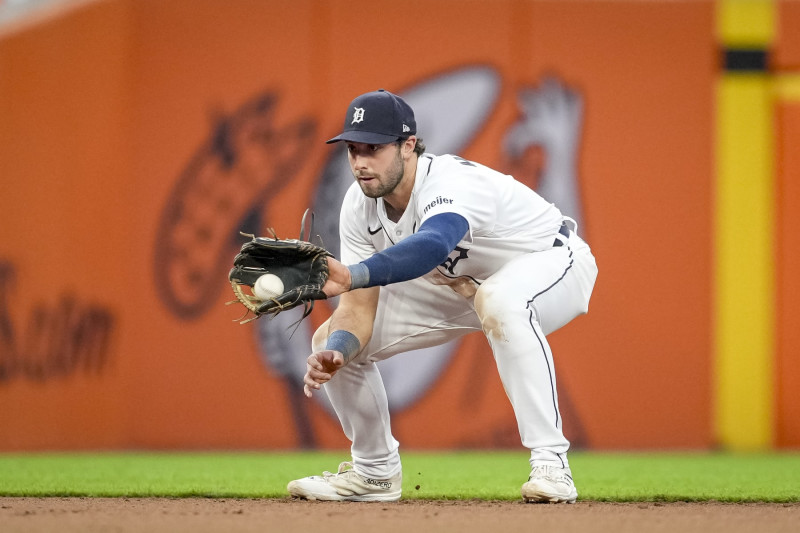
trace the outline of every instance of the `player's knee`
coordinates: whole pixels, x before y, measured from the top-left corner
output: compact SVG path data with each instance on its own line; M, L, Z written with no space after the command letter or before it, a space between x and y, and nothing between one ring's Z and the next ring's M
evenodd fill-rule
M498 294L497 289L491 282L484 282L476 294L475 299L475 309L481 324L482 329L487 338L491 342L502 342L507 341L506 326L506 319L504 307Z
M497 333L498 324L502 324L504 310L507 308L507 302L504 304L500 289L497 285L490 280L486 280L480 287L476 293L474 302L475 310L485 333Z

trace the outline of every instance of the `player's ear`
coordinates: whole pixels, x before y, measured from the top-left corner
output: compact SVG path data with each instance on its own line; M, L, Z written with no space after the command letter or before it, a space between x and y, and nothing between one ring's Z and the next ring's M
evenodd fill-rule
M414 151L416 144L417 140L416 136L412 135L403 141L402 146L403 157L406 158L410 156Z

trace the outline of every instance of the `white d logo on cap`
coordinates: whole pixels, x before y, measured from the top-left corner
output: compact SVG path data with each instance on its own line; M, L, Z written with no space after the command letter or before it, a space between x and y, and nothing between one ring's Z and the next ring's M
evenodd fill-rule
M364 108L355 108L354 111L353 118L351 124L358 123L362 122L364 117L364 112L365 112Z

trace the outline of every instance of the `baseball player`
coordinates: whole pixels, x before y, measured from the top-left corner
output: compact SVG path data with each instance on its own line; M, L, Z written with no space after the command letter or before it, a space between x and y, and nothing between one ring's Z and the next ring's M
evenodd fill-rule
M586 312L597 274L596 262L587 244L577 234L575 224L551 204L512 177L456 156L427 154L421 138L417 138L414 112L403 99L383 89L360 95L351 102L344 121L344 132L326 142L345 142L355 182L344 197L340 218L341 262L329 258L330 276L322 290L330 297L341 295L338 307L314 335L304 381L305 394L309 397L323 386L350 442L352 461L340 464L338 471L291 481L288 486L291 496L317 500L358 501L395 501L401 498L402 469L397 440L392 435L387 397L376 362L408 351L440 344L474 331L483 331L492 349L502 382L514 409L523 446L530 449L531 474L520 491L527 502L575 502L577 495L567 457L569 443L562 431L552 353L545 336Z

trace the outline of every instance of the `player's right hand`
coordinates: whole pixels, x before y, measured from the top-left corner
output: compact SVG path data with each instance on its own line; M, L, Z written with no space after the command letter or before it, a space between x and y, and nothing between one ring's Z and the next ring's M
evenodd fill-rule
M345 365L344 357L341 352L333 350L324 350L314 353L309 356L307 360L307 370L303 380L304 382L304 392L307 397L312 397L313 390L319 390L323 384L330 380L338 369Z

